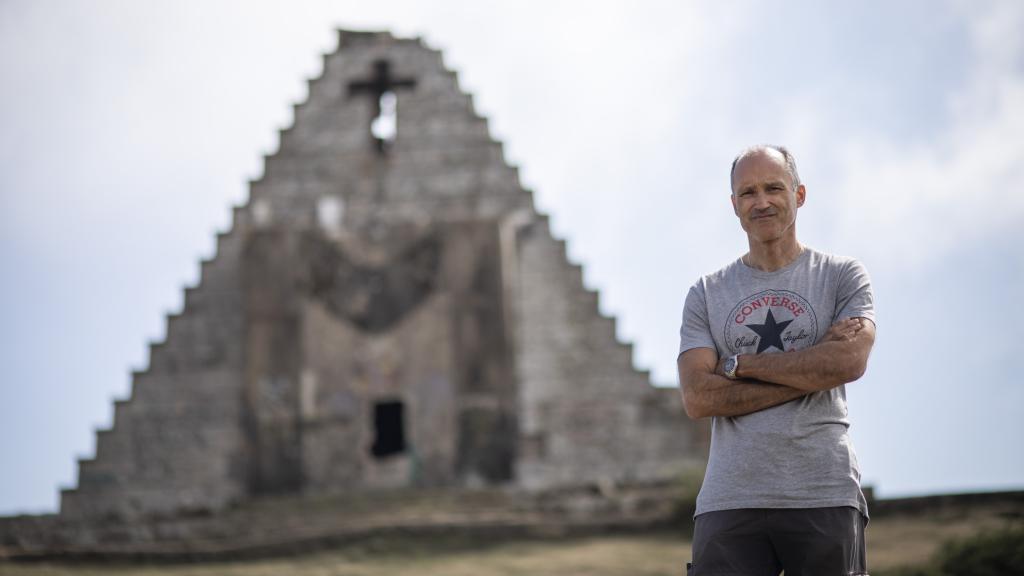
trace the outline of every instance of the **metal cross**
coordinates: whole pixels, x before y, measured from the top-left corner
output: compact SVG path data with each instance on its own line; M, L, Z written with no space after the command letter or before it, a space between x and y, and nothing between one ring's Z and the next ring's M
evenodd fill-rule
M403 88L411 89L415 87L416 81L410 78L402 79L392 78L390 68L390 63L385 60L378 60L373 63L373 76L368 80L360 80L351 82L348 87L348 97L361 94L369 94L373 100L373 115L370 123L381 115L381 101L385 94L394 93L396 89ZM386 149L386 143L385 139L373 135L371 131L378 153L384 153Z

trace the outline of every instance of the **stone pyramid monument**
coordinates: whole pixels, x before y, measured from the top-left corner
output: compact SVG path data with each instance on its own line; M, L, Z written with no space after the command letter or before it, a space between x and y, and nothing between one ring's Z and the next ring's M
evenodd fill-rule
M705 460L706 436L684 417L677 391L652 388L648 374L632 368L632 346L616 341L614 320L599 314L597 294L583 287L581 269L567 260L564 242L555 238L496 141L436 49L385 33L341 31L338 51L325 57L323 74L310 82L308 101L295 107L294 126L281 132L279 151L266 159L264 176L251 184L250 202L234 210L231 230L218 236L216 257L202 264L200 284L186 290L183 311L168 318L166 341L153 345L148 369L134 374L131 398L116 402L113 428L97 432L96 457L80 461L77 488L62 491L60 516L67 519L134 518L220 509L272 494L323 494L398 488L504 485L531 491L609 482L629 484L664 481Z

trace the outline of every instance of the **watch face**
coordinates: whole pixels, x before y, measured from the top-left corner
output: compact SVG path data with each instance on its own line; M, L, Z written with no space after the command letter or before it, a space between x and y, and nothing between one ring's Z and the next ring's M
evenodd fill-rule
M723 369L726 374L733 377L737 365L737 361L734 355L725 361Z

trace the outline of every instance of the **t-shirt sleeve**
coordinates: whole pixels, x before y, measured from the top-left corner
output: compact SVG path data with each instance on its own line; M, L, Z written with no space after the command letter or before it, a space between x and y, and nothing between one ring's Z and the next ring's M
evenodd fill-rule
M875 315L872 289L869 275L863 264L856 260L851 260L844 265L841 273L837 290L837 297L836 314L832 322L848 318L865 318L875 323Z
M703 281L699 281L691 287L685 301L680 332L680 338L679 355L691 349L704 347L714 349L716 348L711 332L708 317L708 313Z

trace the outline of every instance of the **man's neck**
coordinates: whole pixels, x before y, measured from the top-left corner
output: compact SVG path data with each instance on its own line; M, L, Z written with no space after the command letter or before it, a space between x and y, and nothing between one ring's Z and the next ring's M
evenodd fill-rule
M793 237L765 243L750 241L750 251L742 257L742 261L748 266L766 272L770 272L781 269L794 261L803 252L804 247Z

